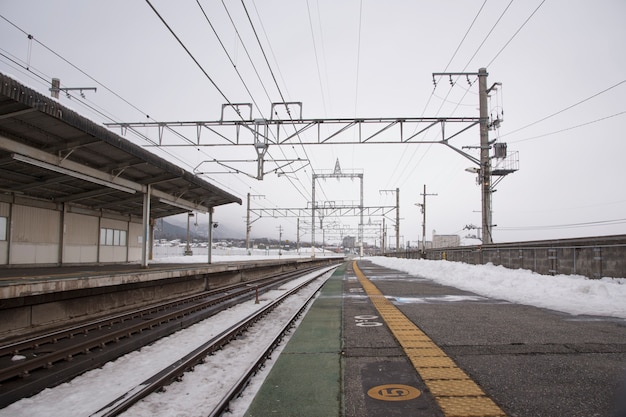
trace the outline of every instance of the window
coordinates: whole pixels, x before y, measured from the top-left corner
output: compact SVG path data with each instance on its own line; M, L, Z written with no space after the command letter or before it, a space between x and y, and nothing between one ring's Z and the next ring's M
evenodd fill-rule
M100 237L100 245L111 246L126 246L127 238L127 230L122 230L106 228L101 228Z
M7 239L7 230L8 218L6 217L0 217L0 241L6 241Z

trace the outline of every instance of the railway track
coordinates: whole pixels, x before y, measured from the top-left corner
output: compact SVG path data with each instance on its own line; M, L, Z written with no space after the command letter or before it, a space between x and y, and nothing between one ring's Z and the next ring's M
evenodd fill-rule
M173 382L181 379L185 373L192 371L199 364L203 363L206 357L226 347L231 341L236 339L291 296L318 279L329 270L327 269L288 291L259 310L254 312L239 322L231 326L192 351L184 357L165 367L131 389L90 416L93 417L113 417L118 416L150 394L163 388ZM228 411L230 402L242 392L250 379L262 366L314 297L317 291L311 293L303 304L290 317L270 341L258 349L258 355L255 359L216 403L212 409L206 410L204 414L210 417L217 417Z
M273 277L231 286L201 293L122 314L118 314L0 346L0 409L18 400L68 380L90 369L96 368L124 354L142 347L160 338L196 323L230 306L255 296L314 269L310 268L283 274Z

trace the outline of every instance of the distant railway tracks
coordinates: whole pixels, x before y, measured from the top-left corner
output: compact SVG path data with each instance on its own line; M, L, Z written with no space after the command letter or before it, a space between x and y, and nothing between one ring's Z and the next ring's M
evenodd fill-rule
M0 409L20 399L34 394L46 388L57 385L91 369L96 368L126 353L136 350L165 336L187 327L242 301L253 298L259 294L318 269L310 268L209 291L122 314L115 315L0 346ZM247 320L238 327L210 340L196 353L197 357L184 358L175 368L183 371L192 368L203 357L227 343L274 307L266 306L260 314ZM165 385L179 376L163 375L156 384Z

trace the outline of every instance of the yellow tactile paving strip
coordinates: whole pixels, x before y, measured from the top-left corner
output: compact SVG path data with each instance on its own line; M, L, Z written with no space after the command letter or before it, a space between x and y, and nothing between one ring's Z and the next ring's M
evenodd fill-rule
M380 291L362 272L354 261L353 268L356 276L372 302L405 352L407 356L443 411L446 417L506 417L505 413L483 392L481 388L420 329L386 298Z

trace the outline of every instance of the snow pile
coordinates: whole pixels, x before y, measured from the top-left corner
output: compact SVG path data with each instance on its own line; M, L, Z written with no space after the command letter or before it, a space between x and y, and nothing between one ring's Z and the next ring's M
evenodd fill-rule
M491 264L483 265L473 265L456 262L374 257L368 259L379 265L403 271L418 276L430 279L438 283L473 292L485 296L517 303L537 306L574 314L606 316L626 318L626 278L614 278L592 279L576 275L557 275L553 276L541 275L528 270L513 270Z

